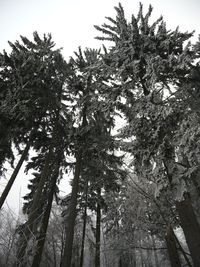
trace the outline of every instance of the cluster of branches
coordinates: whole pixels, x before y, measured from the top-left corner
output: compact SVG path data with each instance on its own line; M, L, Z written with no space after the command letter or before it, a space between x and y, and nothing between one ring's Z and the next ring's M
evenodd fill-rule
M189 265L199 266L200 228L198 222L198 213L200 190L198 178L199 172L199 129L200 41L192 45L189 41L193 33L168 30L162 16L152 24L150 20L152 11L151 5L145 16L141 4L137 16L133 15L129 23L126 19L121 3L116 9L116 18L107 17L108 23L95 27L104 36L96 38L105 41L111 41L111 46L107 49L103 44L103 51L94 49L80 49L66 62L52 40L51 35L39 36L35 31L32 42L24 37L14 43L9 42L12 50L10 54L4 52L0 54L0 175L6 174L5 162L10 162L14 169L13 173L0 198L1 209L22 165L25 161L25 171L33 174L28 187L31 191L25 196L23 210L27 217L26 223L18 225L15 266L40 266L53 200L64 207L63 218L65 233L60 252L60 266L83 266L85 237L88 223L88 209L91 214L90 232L94 234L95 255L93 265L100 267L102 235L106 234L105 240L112 248L116 247L117 266L144 264L136 258L148 258L149 254L142 254L142 249L150 250L150 245L154 251L164 246L168 251L171 266L180 266L185 262ZM72 192L62 201L59 195L59 182L64 175L72 176ZM189 258L173 231L181 225L189 250ZM75 258L74 239L79 219L82 224L81 246ZM114 135L113 131L118 125L119 116L126 122L124 127L119 127L118 133ZM162 256L154 253L153 265L160 266ZM134 253L128 262L127 246L134 248ZM15 148L20 156L15 168L16 156L12 149ZM120 250L115 245L121 240ZM31 151L35 151L35 156L31 156Z

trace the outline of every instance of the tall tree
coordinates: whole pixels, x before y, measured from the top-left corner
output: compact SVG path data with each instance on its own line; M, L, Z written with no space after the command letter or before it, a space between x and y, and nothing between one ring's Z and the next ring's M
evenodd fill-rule
M71 203L69 209L69 215L66 227L66 242L65 252L63 257L62 266L70 266L71 262L73 241L73 235L76 213L78 187L80 182L80 177L86 177L91 184L99 184L101 189L102 185L106 188L115 186L113 181L121 171L117 170L115 176L111 160L117 167L120 161L114 162L114 143L110 133L110 131L113 125L113 115L106 103L105 97L102 92L106 86L101 82L104 79L98 66L99 58L99 51L93 50L86 50L83 55L81 50L79 50L79 54L76 53L77 58L70 60L75 67L76 75L71 84L79 94L78 105L80 105L79 121L78 138L76 142L77 160L75 167L74 179L72 183L72 190ZM107 165L103 163L107 161Z
M182 145L183 139L180 135L182 132L180 125L184 125L185 118L192 112L188 107L187 98L180 94L182 86L190 75L191 69L193 65L199 56L189 42L187 45L186 42L192 35L192 33L181 33L178 28L174 31L167 31L166 25L162 17L152 24L148 22L152 12L151 5L146 15L143 15L143 8L141 3L138 17L132 16L131 22L127 22L122 6L115 7L117 14L116 19L107 18L112 25L104 24L100 27L96 25L96 29L103 33L104 37L97 37L98 39L113 41L114 45L112 45L109 51L105 56L102 63L106 71L116 77L116 81L112 82L112 96L116 102L116 107L123 113L128 124L124 129L121 136L123 138L133 138L132 145L128 145L126 150L134 156L133 164L138 175L142 178L152 179L151 176L157 177L155 180L159 187L159 182L166 185L168 180L168 186L173 188L174 196L175 200L180 200L183 196L183 192L190 191L187 183L189 177L184 174L185 167L180 155L187 158L186 154L182 150ZM195 238L199 239L199 230ZM194 265L196 260L193 256Z
M26 37L21 36L21 42L17 41L14 43L9 42L12 50L10 54L4 53L0 55L1 63L1 76L0 83L1 97L0 101L1 109L1 123L7 125L5 129L7 129L2 136L5 140L9 140L9 145L2 156L6 153L13 143L21 154L21 144L29 146L33 148L40 149L45 137L48 139L48 135L52 122L52 113L55 109L56 102L59 96L60 85L63 74L67 72L67 65L62 58L59 50L53 50L54 44L50 35L40 38L36 31L33 35L33 41L28 40ZM23 156L17 165L1 199L2 205L12 185L23 162L26 158L27 148ZM5 160L2 157L2 162Z
M30 234L34 230L34 226L39 210L41 213L42 200L47 185L50 178L53 171L53 167L52 163L54 160L56 147L58 146L57 138L60 134L65 137L65 139L68 143L68 139L65 131L71 126L70 116L67 104L64 105L62 101L70 99L65 86L66 75L69 75L68 66L62 57L59 50L54 50L52 49L54 45L51 41L51 37L48 39L44 37L47 43L46 50L41 45L42 43L38 36L36 34L36 41L39 42L41 49L41 54L35 52L37 56L41 57L44 62L40 62L43 71L42 82L44 90L41 94L45 94L43 98L37 98L37 101L41 101L42 106L39 114L43 111L42 118L40 118L39 133L35 138L34 148L38 151L43 154L43 159L44 159L42 167L40 161L38 166L34 167L41 169L40 178L33 199L29 212L29 217L24 230L22 243L18 251L18 261L19 263L23 262L26 249ZM37 105L31 108L34 113L34 107L37 115ZM59 127L62 127L62 131L58 131ZM64 144L63 150L68 148ZM46 130L46 135L41 134ZM26 38L24 42L27 42ZM38 46L32 46L36 48ZM42 141L41 137L43 138L43 143Z
M78 133L76 142L75 147L75 157L76 159L74 177L72 187L72 191L69 209L68 221L66 225L66 242L63 256L61 266L71 266L72 252L73 245L74 229L75 225L78 188L79 184L83 153L85 146L85 140L87 131L88 121L88 108L91 104L91 99L90 95L91 93L93 98L93 91L97 88L91 88L92 82L92 75L90 70L86 71L88 67L95 63L98 58L98 52L94 50L85 50L84 57L80 48L78 53L76 53L77 59L71 59L71 63L74 67L74 78L70 80L71 84L68 85L72 87L73 92L79 95L79 100L78 104L80 105L78 126L77 133ZM82 76L77 72L82 72Z

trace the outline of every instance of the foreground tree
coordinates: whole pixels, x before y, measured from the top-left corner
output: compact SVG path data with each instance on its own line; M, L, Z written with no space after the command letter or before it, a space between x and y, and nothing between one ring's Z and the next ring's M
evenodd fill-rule
M140 9L137 17L133 16L131 22L127 22L125 17L123 8L120 4L116 9L117 13L116 19L108 18L112 25L103 24L102 27L96 26L97 30L103 33L104 37L97 37L101 40L109 40L114 42L114 44L104 58L102 64L107 72L111 74L115 77L117 82L112 82L112 91L111 95L116 102L116 106L124 115L128 124L124 129L120 138L133 138L133 142L123 148L128 152L132 154L134 158L133 165L138 176L146 178L151 181L153 176L158 186L161 184L167 189L166 185L168 180L168 188L173 188L173 198L181 203L185 202L183 193L191 191L188 183L190 178L185 172L183 161L180 159L180 155L188 157L182 150L182 143L183 139L180 133L183 133L180 125L184 125L185 118L189 115L191 111L188 107L189 101L181 94L183 85L188 79L193 65L199 56L191 45L185 43L192 35L192 33L181 33L178 28L174 31L167 31L165 22L162 17L152 24L148 23L152 10L151 5L146 15L143 15L142 5L140 5ZM185 228L186 238L193 260L194 265L199 266L198 257L199 253L190 244L190 239ZM199 243L200 232L198 229L195 239L194 243ZM177 204L177 209L181 221L185 215L180 212L184 210L179 209ZM185 205L189 208L183 212L190 214L189 206ZM190 235L192 235L192 227L190 227ZM183 228L186 226L181 222ZM198 220L194 219L194 224Z
M62 262L61 266L71 266L72 251L74 231L76 215L76 211L78 192L82 162L83 155L87 153L87 134L90 129L90 121L89 116L94 116L93 114L96 112L97 106L95 108L95 104L97 104L97 96L95 95L95 91L97 88L94 84L93 80L95 76L90 69L94 63L98 60L98 51L92 50L86 50L83 56L81 49L79 49L79 53L76 53L77 59L71 59L71 63L74 68L74 78L70 81L69 85L72 89L79 97L77 104L80 105L79 113L78 118L77 138L75 141L75 156L76 160L75 167L74 177L72 185L72 191L69 209L68 221L66 225L66 242ZM81 75L78 73L81 72Z
M3 163L8 160L12 163L14 158L12 148L13 144L22 155L0 200L2 206L22 164L27 159L29 147L34 149L37 155L31 158L26 167L27 171L34 171L29 193L25 198L24 210L28 215L28 220L22 227L16 262L18 266L33 266L40 265L52 206L52 202L58 191L57 183L62 176L62 171L74 170L74 174L66 224L66 235L61 248L61 266L70 266L79 262L81 248L81 266L83 258L87 210L93 210L96 224L93 233L94 242L92 250L96 254L93 265L99 267L101 263L104 231L109 234L106 241L110 244L117 265L138 266L147 263L157 267L161 264L169 264L165 253L168 249L171 266L191 265L173 230L182 226L194 265L199 266L200 229L198 221L200 197L199 170L199 73L199 41L193 46L188 42L193 33L181 33L178 28L174 31L168 31L162 17L150 24L152 6L144 16L142 4L137 17L132 15L131 22L127 21L121 4L116 8L117 14L115 19L108 17L109 24L95 27L105 35L97 39L113 41L109 50L104 47L104 53L90 49L76 53L76 57L71 59L68 65L63 59L59 50L54 50L50 35L41 39L35 32L33 42L22 36L22 43L11 44L12 50L11 54L4 53L0 55L1 64L0 75L0 126L6 127L0 139L0 172L3 173ZM84 223L77 226L81 197L85 197ZM125 127L120 127L117 121L117 115L122 117L126 123ZM121 157L116 156L126 153L128 160L122 167ZM113 137L111 129L117 125L121 130ZM77 244L82 233L82 248ZM82 184L87 185L87 192L83 193ZM123 175L126 168L126 181L122 183ZM74 161L69 164L67 160L69 155ZM108 212L103 209L105 201ZM57 262L57 254L53 253L56 259L52 262Z
M62 63L63 59L61 57L59 50L53 50L54 45L50 35L44 35L43 39L35 32L33 35L33 42L21 36L21 44L18 40L14 43L9 42L12 49L10 55L5 52L0 55L1 63L1 74L0 87L2 99L1 100L1 120L3 123L6 119L10 129L6 138L10 138L10 145L14 144L17 149L22 155L1 197L0 202L2 206L17 175L21 166L27 157L30 146L34 149L39 150L44 139L48 137L49 128L52 123L51 113L55 110L55 101L57 101L59 97L59 86L58 82L64 71L66 72L67 66ZM21 145L25 146L24 153L21 147Z
M23 89L28 91L27 94L27 102L35 101L35 105L31 105L27 107L28 113L31 118L28 122L29 123L28 127L35 133L34 138L33 148L41 154L43 159L41 164L40 160L35 164L29 164L29 167L34 167L40 171L41 171L38 185L34 189L36 190L29 211L29 217L24 229L23 236L18 252L18 265L26 264L24 257L30 235L36 229L35 225L38 215L42 211L45 206L45 192L47 195L48 189L48 185L51 189L51 181L54 170L55 169L59 168L51 163L53 162L57 162L56 148L58 146L66 148L65 144L69 141L66 137L63 145L60 144L59 138L63 138L67 127L71 127L70 115L69 115L67 106L65 106L65 110L62 110L62 101L68 99L67 93L64 87L66 78L69 69L67 64L62 57L59 50L53 50L54 43L51 40L51 35L47 39L44 35L44 40L41 40L35 32L34 38L35 44L24 38L22 39L26 46L24 47L17 43L16 52L20 55L21 50L26 50L28 59L30 58L34 66L40 68L40 71L30 85L27 82ZM23 69L20 64L18 71L23 73ZM55 182L52 190L54 194L56 189ZM29 130L29 128L22 128L24 132ZM38 92L31 90L36 87ZM23 94L23 92L20 87L19 93ZM59 154L63 156L64 150ZM53 179L57 181L57 177ZM27 74L25 73L25 79Z

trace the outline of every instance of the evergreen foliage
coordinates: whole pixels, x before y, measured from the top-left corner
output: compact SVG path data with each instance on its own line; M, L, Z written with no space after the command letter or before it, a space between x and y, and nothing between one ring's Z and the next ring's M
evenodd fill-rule
M27 218L26 222L18 224L13 243L13 250L16 255L2 262L9 262L18 266L45 266L45 258L53 266L117 266L172 266L199 265L200 230L199 223L200 186L199 181L200 146L199 139L200 128L199 124L200 110L199 106L200 42L190 43L193 32L181 32L178 28L169 31L162 16L153 23L151 17L153 9L151 5L145 15L140 3L138 15L132 15L131 20L127 20L122 6L120 3L116 8L116 18L106 17L107 23L95 27L102 36L95 37L102 41L110 41L111 47L97 50L88 48L84 50L80 48L66 63L60 49L56 49L50 34L41 37L34 31L32 42L22 35L20 40L10 44L11 54L4 51L0 54L0 176L6 175L5 163L9 161L14 170L9 182L0 200L2 206L23 162L26 162L25 167L26 174L32 174L28 187L29 191L24 199L23 211ZM64 199L60 198L59 183L64 175L71 179L72 192ZM181 226L187 242L180 242L175 233L180 232ZM58 229L62 232L50 241L51 229ZM13 164L16 160L16 151L22 156L15 168ZM123 127L118 123L119 117L125 122ZM59 220L52 220L52 215L59 216ZM34 151L35 155L28 156L30 151ZM91 252L90 260L85 251ZM59 210L59 215L55 215L55 211Z

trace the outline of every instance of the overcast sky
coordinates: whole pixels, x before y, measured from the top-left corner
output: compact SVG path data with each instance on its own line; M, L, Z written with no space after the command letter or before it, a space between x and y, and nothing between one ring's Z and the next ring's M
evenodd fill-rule
M96 48L100 47L101 43L93 38L99 33L94 29L93 25L100 25L105 22L104 16L109 16L114 17L115 13L114 6L118 5L119 1L113 0L0 0L0 52L4 49L8 50L8 40L12 42L19 40L19 36L22 35L31 38L33 32L37 30L39 34L47 33L51 33L54 41L58 47L63 47L63 54L66 58L73 55L73 51L76 51L78 46ZM146 12L150 3L153 7L153 18L156 19L162 14L167 24L167 29L174 29L179 25L182 31L189 31L196 30L196 38L200 32L200 0L142 0ZM10 208L16 212L19 208L20 196L24 195L26 191L26 182L23 182L24 177L21 172L9 196L7 202ZM139 5L139 1L133 0L120 0L128 19L132 13L137 14ZM2 190L5 183L2 179L0 185L0 190ZM62 184L64 190L65 184Z
M63 47L63 53L65 57L72 55L79 45L90 47L99 47L101 43L93 38L97 33L93 26L95 24L100 25L105 21L104 16L115 16L114 6L118 5L119 1L113 0L0 0L0 51L8 48L7 41L13 42L18 39L20 34L31 38L33 31L37 31L41 34L46 33L52 33L52 36L58 47ZM183 31L187 30L192 31L193 29L200 33L200 0L144 0L142 2L146 11L150 2L154 8L153 15L156 19L162 14L170 28L174 29L178 24ZM128 18L132 13L137 14L139 5L139 1L133 0L123 0L121 1Z

